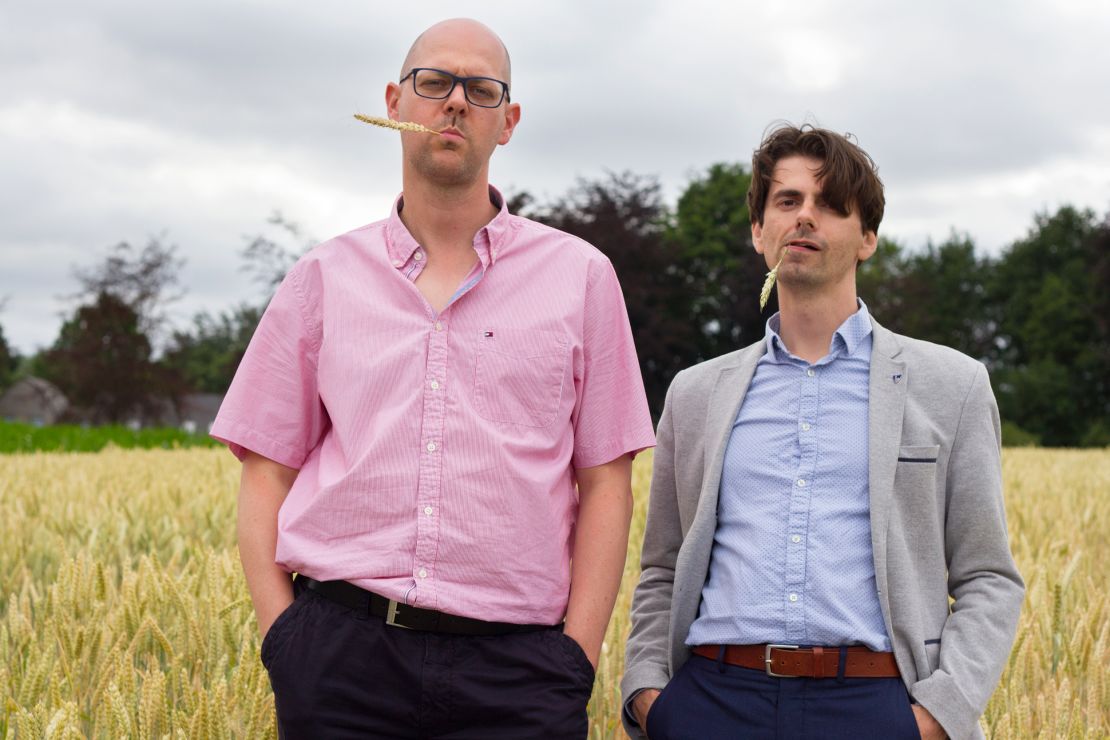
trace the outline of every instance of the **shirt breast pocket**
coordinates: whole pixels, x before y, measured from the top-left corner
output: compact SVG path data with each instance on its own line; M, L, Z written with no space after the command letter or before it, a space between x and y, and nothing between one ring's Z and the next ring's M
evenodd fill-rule
M556 419L562 399L568 352L568 341L565 335L554 331L493 329L482 333L476 359L474 399L476 411L482 418L499 423L533 427L547 427Z

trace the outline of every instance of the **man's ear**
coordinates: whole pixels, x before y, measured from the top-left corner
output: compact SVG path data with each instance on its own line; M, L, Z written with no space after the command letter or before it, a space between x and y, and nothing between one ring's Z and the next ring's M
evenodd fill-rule
M401 91L401 87L398 83L388 82L385 92L385 100L388 117L393 120L400 120L397 112L397 108Z
M762 225L754 222L751 225L752 241L756 252L760 254L764 254L764 249L762 241Z
M504 145L508 143L521 117L521 109L519 103L511 103L506 105L503 128L498 140L498 145Z
M865 231L863 235L863 240L857 254L859 263L865 261L874 254L877 248L877 233L874 231Z

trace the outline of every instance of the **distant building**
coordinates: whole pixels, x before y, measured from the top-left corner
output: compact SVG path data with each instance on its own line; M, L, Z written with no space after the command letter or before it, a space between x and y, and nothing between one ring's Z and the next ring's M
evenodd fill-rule
M191 393L183 397L179 412L173 414L162 420L166 426L174 426L180 428L189 433L207 435L215 419L223 398L222 394L202 393Z
M35 377L27 377L17 381L0 396L0 419L8 421L16 421L40 426L58 423L69 408L69 402L61 391L51 383L43 379Z
M19 380L0 396L0 420L21 422L42 426L63 423L90 425L98 422L89 410L71 406L65 396L56 386L41 378L31 377ZM215 418L223 398L221 394L194 393L183 396L177 409L169 400L158 401L152 414L137 413L123 423L135 430L145 427L174 427L193 434L207 434Z
M176 406L169 398L157 399L152 406L144 411L138 409L121 423L137 431L142 428L177 428L191 434L206 435L213 424L223 398L222 394L198 393L191 393L181 396Z

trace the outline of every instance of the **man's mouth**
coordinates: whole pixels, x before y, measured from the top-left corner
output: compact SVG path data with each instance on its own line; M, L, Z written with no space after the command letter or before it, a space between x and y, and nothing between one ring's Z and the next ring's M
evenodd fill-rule
M456 128L452 126L440 130L440 135L446 138L453 140L461 141L465 139L464 134Z
M787 241L786 248L792 251L811 251L815 252L820 250L817 244L811 241L802 239Z

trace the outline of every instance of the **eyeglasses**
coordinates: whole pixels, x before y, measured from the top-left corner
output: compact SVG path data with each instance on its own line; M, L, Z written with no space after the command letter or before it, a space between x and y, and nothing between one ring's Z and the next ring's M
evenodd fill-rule
M445 99L450 96L458 83L462 84L466 100L473 105L486 108L495 108L509 98L507 83L493 78L483 77L461 77L447 71L431 68L414 68L401 79L400 84L411 76L414 90L418 96L431 99Z

